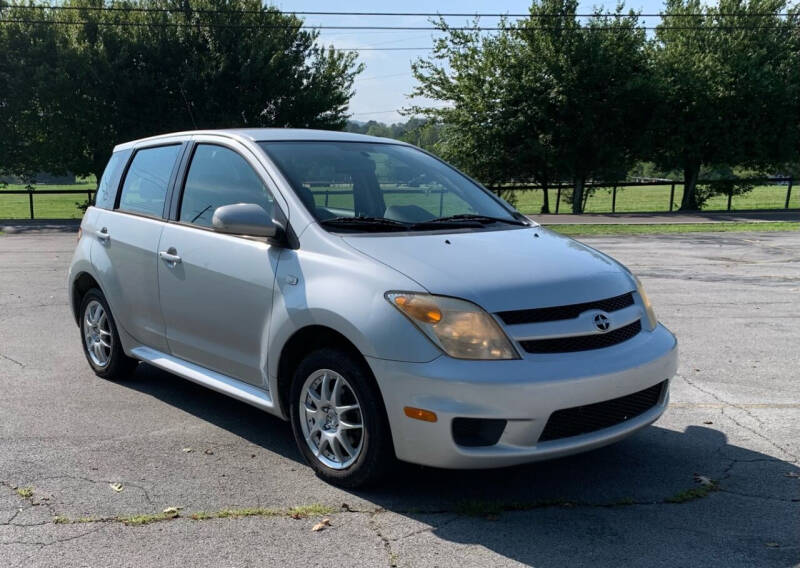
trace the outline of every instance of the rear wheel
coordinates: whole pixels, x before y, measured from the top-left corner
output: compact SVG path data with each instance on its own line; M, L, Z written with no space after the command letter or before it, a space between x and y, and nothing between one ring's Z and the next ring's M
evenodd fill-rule
M100 290L93 288L86 293L82 299L80 311L80 325L83 350L88 362L97 375L104 378L116 380L126 378L132 373L139 361L128 357L123 351L115 323L105 298Z
M296 441L306 460L321 478L335 485L352 488L376 482L382 477L394 461L388 425L378 389L365 365L347 352L331 349L323 349L309 354L298 367L292 382L290 400L290 416Z

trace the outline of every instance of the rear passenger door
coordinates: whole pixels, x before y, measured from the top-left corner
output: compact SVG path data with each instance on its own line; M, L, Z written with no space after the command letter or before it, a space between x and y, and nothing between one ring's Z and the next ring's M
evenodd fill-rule
M214 211L220 206L237 203L256 203L273 215L281 215L265 174L249 150L232 143L207 140L193 146L181 193L177 193L171 222L163 231L158 249L162 256L158 263L160 298L170 352L177 357L263 388L266 384L266 349L274 281L280 249L260 240L215 233L211 222Z
M167 350L165 328L159 305L157 266L157 248L165 222L164 218L166 199L184 144L178 143L136 148L124 174L121 187L112 210L101 209L95 225L94 241L91 252L92 262L99 273L104 292L114 314L117 325L137 342L159 350Z

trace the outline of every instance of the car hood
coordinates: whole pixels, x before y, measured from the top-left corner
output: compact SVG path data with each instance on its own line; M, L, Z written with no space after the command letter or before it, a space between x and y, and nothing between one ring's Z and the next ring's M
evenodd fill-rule
M392 267L415 281L431 293L459 297L469 300L492 312L507 310L543 307L586 302L615 296L634 290L634 279L623 266L609 257L581 243L537 226L529 228L424 234L369 234L347 235L342 237L350 246L380 262Z

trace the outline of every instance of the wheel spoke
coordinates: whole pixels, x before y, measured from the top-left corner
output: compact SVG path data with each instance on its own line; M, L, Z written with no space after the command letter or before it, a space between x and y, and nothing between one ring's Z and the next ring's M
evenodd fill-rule
M340 431L336 433L336 439L341 446L347 453L349 458L352 458L355 454L355 450L347 439L347 437Z
M99 342L95 342L93 345L93 350L97 358L99 363L101 364L105 362L105 356L103 352L101 344Z
M98 340L98 343L104 347L110 349L111 349L111 347L110 343L106 342L101 336Z
M330 383L331 379L330 375L326 373L322 378L320 393L321 399L325 402L329 402L331 399L331 388Z
M353 423L344 421L340 419L339 426L341 430L350 430L363 429L363 424L359 423Z
M359 404L354 404L350 405L334 406L338 415L340 416L346 413L360 408Z
M331 438L329 442L330 446L332 449L336 459L336 461L343 465L345 461L341 449L338 436L334 436L336 437Z
M341 394L341 388L343 381L338 377L334 378L334 383L331 392L330 402L334 405L336 405L338 400Z

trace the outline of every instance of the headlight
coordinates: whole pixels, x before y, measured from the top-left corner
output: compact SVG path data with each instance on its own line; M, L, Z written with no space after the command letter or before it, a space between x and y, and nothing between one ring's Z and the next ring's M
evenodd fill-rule
M648 320L650 330L652 331L657 326L657 318L652 305L645 291L641 282L638 277L634 277L636 281L637 291L642 300Z
M462 359L517 359L518 356L507 337L492 317L478 306L467 301L448 297L409 292L386 292L385 298L407 317L440 348L451 357Z

